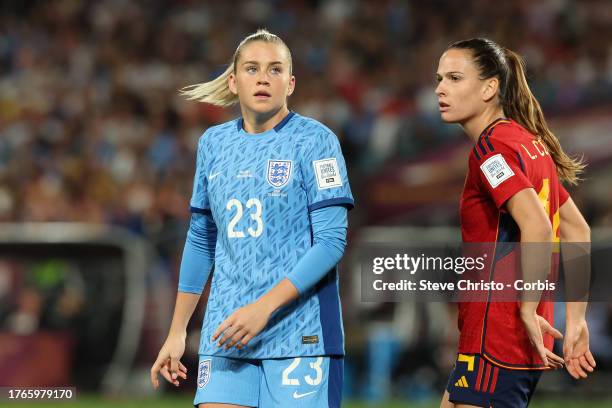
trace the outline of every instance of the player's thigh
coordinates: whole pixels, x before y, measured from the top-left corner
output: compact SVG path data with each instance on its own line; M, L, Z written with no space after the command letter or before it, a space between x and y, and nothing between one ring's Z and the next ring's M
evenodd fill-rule
M321 356L317 357L304 357L281 359L262 360L262 374L260 392L260 403L262 407L271 408L299 407L318 408L333 408L340 407L342 396L343 370L344 364L343 357L329 356Z
M488 408L492 405L494 393L498 379L499 369L493 366L477 354L458 354L454 367L449 377L445 393L440 407L466 408L469 407L475 407Z
M449 395L448 391L445 390L444 394L443 395L442 400L440 404L440 408L454 408L454 404L452 404L449 400Z
M500 369L499 378L493 401L493 406L497 408L527 408L534 393L543 371L535 370L514 370Z
M250 407L257 407L259 402L259 394L261 371L261 365L258 361L214 356L208 356L200 355L194 402L194 406L202 406L207 408Z

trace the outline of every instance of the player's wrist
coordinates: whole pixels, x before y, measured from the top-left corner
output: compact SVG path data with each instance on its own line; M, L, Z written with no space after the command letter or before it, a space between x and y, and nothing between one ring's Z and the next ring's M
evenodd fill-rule
M278 307L270 296L263 296L256 302L260 307L263 312L267 315L270 316Z
M536 315L537 308L538 304L537 302L533 302L523 301L520 306L520 316L523 318L532 317Z
M171 327L168 334L168 338L179 339L184 341L185 340L187 335L186 330L186 328L177 328Z
M574 316L568 315L566 318L566 326L575 326L583 324L587 323L586 322L586 318L584 315L580 315Z

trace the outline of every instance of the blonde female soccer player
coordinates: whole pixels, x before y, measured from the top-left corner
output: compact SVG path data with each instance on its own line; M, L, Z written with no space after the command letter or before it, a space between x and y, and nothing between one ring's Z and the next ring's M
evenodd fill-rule
M548 127L538 103L527 85L521 56L487 39L471 39L452 44L441 57L437 71L439 109L444 122L460 124L474 144L469 156L468 172L460 206L462 238L464 242L474 243L518 242L522 243L590 242L590 229L560 180L575 184L584 166L564 153L557 139ZM553 326L553 306L551 302L526 300L514 302L459 302L459 354L442 402L442 407L507 407L518 408L527 406L543 370L562 367L564 359L552 353L553 340L562 336ZM588 328L585 318L586 302L567 303L567 320L564 350L565 363L570 374L576 378L584 377L595 368L595 362L589 350ZM551 253L537 258L524 255L539 244L522 249L522 267L524 271L540 268L550 271ZM493 259L491 280L495 280L497 265L512 259L496 253Z
M264 30L260 30L242 40L236 50L231 64L221 76L209 82L188 87L184 94L191 99L220 106L239 104L242 117L210 128L199 139L196 172L191 203L192 218L182 259L176 304L170 332L151 370L151 382L158 387L158 371L169 382L179 386L179 378L186 378L186 368L179 362L185 347L186 327L214 263L210 294L201 333L197 387L194 404L203 407L340 407L343 372L344 341L336 266L344 252L347 227L347 210L354 206L347 176L345 162L336 136L323 124L288 110L287 100L295 88L290 50L279 37Z

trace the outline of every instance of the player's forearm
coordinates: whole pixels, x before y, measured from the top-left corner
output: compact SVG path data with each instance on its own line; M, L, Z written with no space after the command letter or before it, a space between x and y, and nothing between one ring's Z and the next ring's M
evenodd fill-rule
M545 225L543 227L535 226L527 226L521 230L521 262L522 278L524 282L531 282L544 281L550 272L551 267L552 235L552 230L549 226ZM525 290L521 295L521 314L534 314L541 298L542 291L535 290L527 292Z
M172 335L186 336L186 330L190 319L197 305L201 295L197 294L181 292L179 291L177 295L173 317L169 332L169 336Z
M579 223L573 224L568 222L563 224L560 235L562 244L561 249L561 253L567 290L566 313L566 321L568 325L579 323L585 319L589 292L591 263L590 259L591 249L591 244L590 229L586 223Z
M286 305L298 297L299 293L296 287L286 277L278 284L256 301L263 306L267 313L270 315L280 308Z
M583 248L582 251L586 250L590 253L591 233L589 225L583 220L567 220L561 217L560 240L565 246L566 243L568 247L574 247L574 244L578 244L577 247Z
M586 311L588 302L566 302L566 325L576 324L586 319Z

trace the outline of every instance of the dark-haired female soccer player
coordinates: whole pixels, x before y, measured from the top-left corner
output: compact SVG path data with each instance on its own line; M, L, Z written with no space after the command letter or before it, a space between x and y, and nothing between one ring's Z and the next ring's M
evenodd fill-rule
M288 111L287 99L295 87L290 51L280 38L264 30L260 30L241 41L228 69L215 80L190 87L184 92L188 98L220 106L239 105L243 117L210 128L200 137L191 207L193 213L182 259L176 305L169 334L151 370L151 381L157 389L159 371L168 382L179 386L179 377L186 378L186 368L179 362L185 348L186 328L214 263L214 270L200 342L197 388L194 405L206 408L259 407L340 407L343 367L344 343L336 265L344 252L348 211L353 205L345 164L336 136L319 122Z
M468 171L460 206L462 241L475 243L520 242L521 248L534 248L523 243L590 242L590 229L559 180L575 185L584 165L566 155L545 121L540 106L528 87L521 57L514 52L486 39L477 38L453 43L441 56L438 68L436 93L443 122L460 124L474 144L469 156ZM459 302L459 354L440 407L523 407L527 406L543 370L562 367L564 360L568 371L575 378L586 377L586 373L594 370L595 362L588 346L588 330L585 318L586 302L567 303L567 320L563 359L552 352L553 339L563 337L553 326L553 303L524 300L514 302ZM525 256L525 250L520 262L524 272L541 268L550 271L551 255L540 257Z

